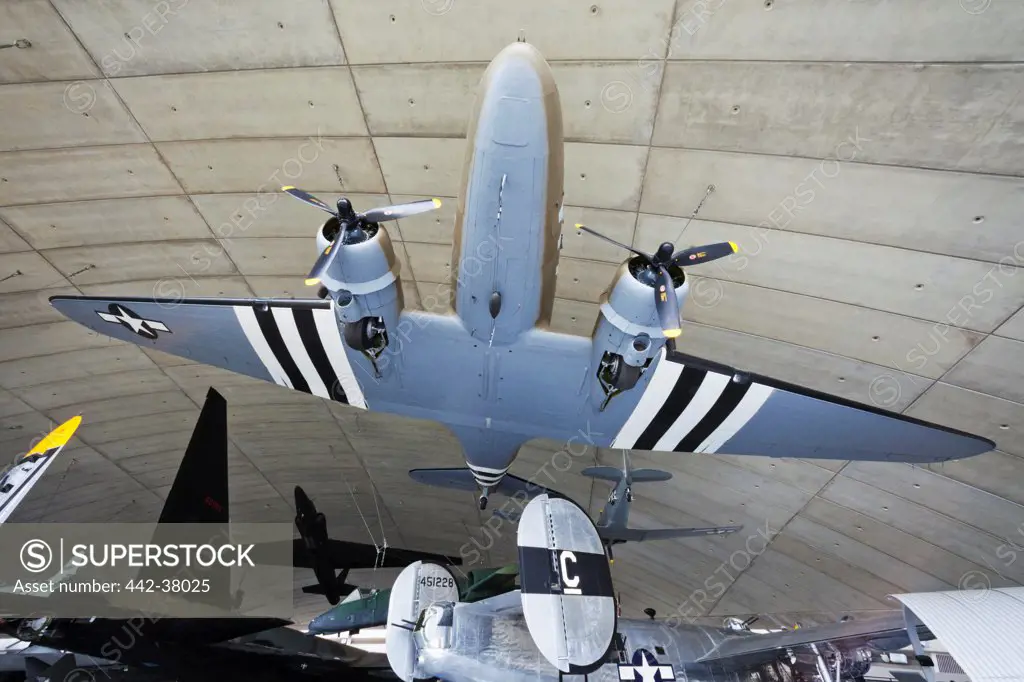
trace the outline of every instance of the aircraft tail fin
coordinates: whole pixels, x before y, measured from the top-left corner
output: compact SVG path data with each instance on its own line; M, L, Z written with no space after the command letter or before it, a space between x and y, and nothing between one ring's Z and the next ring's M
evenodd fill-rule
M597 529L585 510L571 500L542 495L530 502L523 511L518 530L518 544L522 609L531 637L543 656L563 674L586 675L598 669L606 661L617 626L617 611L609 562Z
M602 466L590 467L582 470L580 475L600 480L610 481L616 483L622 479L623 475L622 471L613 467Z
M159 524L182 523L215 523L228 524L229 517L227 443L227 408L225 399L214 389L210 387L200 415L159 519Z
M602 539L614 542L639 542L669 539L712 536L730 534L743 529L742 525L729 526L694 528L646 529L608 529L600 531Z
M421 561L417 561L406 567L396 580L389 596L386 635L386 653L389 664L396 676L405 682L410 682L422 676L417 675L417 646L415 633L422 628L428 609L432 607L441 612L433 625L439 634L446 626L450 635L453 628L452 611L459 598L458 588L454 575L443 565Z

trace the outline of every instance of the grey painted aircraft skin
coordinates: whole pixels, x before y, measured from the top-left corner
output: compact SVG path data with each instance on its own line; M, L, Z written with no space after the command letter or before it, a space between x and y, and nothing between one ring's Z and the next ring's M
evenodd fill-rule
M410 563L396 579L389 598L385 651L392 670L402 680L442 679L451 682L493 682L573 679L654 681L678 679L700 681L780 680L811 679L821 670L835 670L820 677L823 682L862 681L872 661L868 646L890 651L911 644L911 631L920 638L921 631L899 612L871 620L842 622L770 633L752 633L741 624L726 629L694 625L677 616L659 621L621 619L607 556L603 552L597 528L578 503L544 494L527 504L517 531L521 589L473 603L460 603L455 577L444 565L425 562ZM826 643L821 659L811 645Z
M327 299L186 299L53 297L50 302L67 317L108 336L363 408L440 422L453 431L484 494L501 481L524 443L537 437L627 449L850 460L929 462L971 456L992 450L993 442L684 355L666 342L655 306L654 289L629 273L635 258L622 264L601 300L601 311L591 338L549 331L562 229L563 145L560 102L550 68L535 47L514 42L493 60L482 80L467 140L467 155L456 218L450 295L453 311L444 315L403 309L399 265L383 224L361 243L338 245L338 260L321 279ZM387 330L387 346L375 355L352 347L343 331L368 319L378 319ZM598 377L612 360L620 369L643 368L637 383ZM673 281L681 309L690 285L678 268ZM328 247L331 218L316 235L320 251Z

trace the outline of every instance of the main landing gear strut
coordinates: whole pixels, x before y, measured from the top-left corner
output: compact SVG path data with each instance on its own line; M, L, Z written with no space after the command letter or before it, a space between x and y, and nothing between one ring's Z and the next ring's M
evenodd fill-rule
M483 487L481 490L481 494L479 498L478 505L480 510L482 511L486 509L488 504L489 495L491 491L491 487Z

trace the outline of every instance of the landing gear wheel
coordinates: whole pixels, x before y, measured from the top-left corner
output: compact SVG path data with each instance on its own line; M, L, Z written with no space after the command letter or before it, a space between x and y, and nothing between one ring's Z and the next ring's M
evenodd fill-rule
M344 324L343 334L345 342L348 346L358 351L366 351L373 347L376 334L372 327L373 322L372 318L364 318L356 322Z
M479 499L478 505L480 511L486 510L488 503L488 497L485 495L481 495Z
M642 371L642 367L629 365L620 357L616 359L616 366L614 370L613 381L615 388L621 391L627 390L633 388L640 378Z

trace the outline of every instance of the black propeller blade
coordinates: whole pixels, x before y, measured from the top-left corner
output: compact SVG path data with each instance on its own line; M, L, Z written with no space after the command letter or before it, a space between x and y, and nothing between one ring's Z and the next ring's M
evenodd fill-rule
M359 233L365 225L404 218L440 208L442 204L441 200L436 198L403 204L372 209L364 213L355 213L348 199L342 198L337 201L337 209L332 208L320 199L305 191L291 186L284 186L281 190L303 202L329 213L338 219L340 229L334 241L326 247L319 257L305 280L306 285L318 285L325 273L329 271L344 244L349 233Z
M678 301L675 293L671 274L666 268L670 266L684 267L706 263L731 255L739 250L735 242L725 242L690 248L676 252L673 244L666 242L661 244L655 254L648 254L611 239L581 224L577 224L576 228L629 251L646 260L652 271L655 283L656 309L663 332L670 343L681 334Z
M698 265L731 255L739 249L734 242L722 242L700 247L693 247L676 252L673 256L671 260L673 264L680 266Z
M671 275L664 266L659 266L659 270L656 288L656 306L662 330L667 338L677 338L681 333L681 327L679 319L679 307Z

